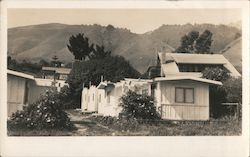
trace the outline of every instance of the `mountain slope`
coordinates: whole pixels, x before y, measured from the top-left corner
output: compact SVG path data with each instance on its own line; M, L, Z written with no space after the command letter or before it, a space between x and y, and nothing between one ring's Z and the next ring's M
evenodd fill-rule
M241 74L242 70L242 41L241 37L233 41L224 48L221 52L235 67Z
M104 45L106 49L111 50L113 55L120 55L128 59L135 68L141 72L144 72L152 59L156 58L156 51L165 51L166 49L177 48L180 43L180 38L189 31L196 30L201 32L208 28L213 34L213 44L211 48L213 52L218 52L234 40L236 35L242 33L236 28L223 25L213 25L207 24L193 25L189 24L183 25L163 25L154 31L141 34L133 33L126 29L116 28L111 25L107 26L93 25L69 25L52 23L50 24L37 25L12 28L8 30L8 55L10 55L18 60L26 59L33 61L38 61L41 59L51 60L52 56L57 55L59 59L65 62L71 62L73 59L73 55L67 50L67 45L69 37L78 33L84 33L90 40L90 42L97 44Z

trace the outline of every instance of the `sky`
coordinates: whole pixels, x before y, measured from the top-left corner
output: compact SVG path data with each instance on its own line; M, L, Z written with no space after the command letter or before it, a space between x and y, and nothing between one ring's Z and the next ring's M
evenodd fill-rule
M164 24L184 24L188 23L195 24L205 23L218 24L228 24L234 22L241 21L241 13L239 9L25 9L8 9L8 28L31 25L51 23L58 23L74 25L87 24L98 24L106 26L106 25L111 24L116 27L126 28L130 30L135 33L144 33L156 29Z

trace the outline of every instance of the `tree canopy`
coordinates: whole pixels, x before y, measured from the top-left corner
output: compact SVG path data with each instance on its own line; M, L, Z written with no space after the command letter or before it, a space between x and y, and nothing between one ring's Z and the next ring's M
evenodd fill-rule
M85 37L83 33L81 33L78 34L74 36L73 34L69 39L69 44L67 46L69 50L74 56L76 60L84 60L88 58L90 56L91 52L93 52L94 45L89 43L89 39L86 37Z
M212 42L212 36L213 34L208 30L206 30L201 34L200 35L198 31L192 31L185 35L181 38L181 45L177 48L175 52L180 53L202 53L202 54L206 53L210 53L210 49Z
M74 36L73 34L69 39L69 43L67 46L70 52L75 56L75 60L82 60L86 61L87 60L98 59L106 57L111 55L111 51L109 51L105 50L104 46L102 44L101 46L97 44L90 44L89 42L89 38L84 36L85 35L80 33ZM111 27L110 25L109 27Z

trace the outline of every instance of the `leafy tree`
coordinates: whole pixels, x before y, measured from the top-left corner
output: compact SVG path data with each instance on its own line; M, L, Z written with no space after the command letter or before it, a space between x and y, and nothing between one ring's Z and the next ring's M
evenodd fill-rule
M241 104L242 102L242 78L240 77L238 78L230 78L223 82L223 86L222 87L226 92L227 93L226 98L227 102L236 102Z
M242 78L234 78L229 75L228 71L218 67L214 68L206 68L203 72L202 70L203 76L203 77L209 79L219 81L220 81L224 84L221 86L210 86L209 100L211 107L210 105L210 110L211 116L216 118L228 114L227 112L228 112L226 108L221 105L221 103L229 102L238 103L240 104L240 108L241 110L242 96Z
M92 51L93 53L93 44L91 44L89 43L89 39L86 37L83 36L85 35L80 33L75 36L73 34L69 39L69 44L67 46L70 52L73 53L74 56L76 60L86 60L90 55Z
M149 119L151 120L160 119L160 115L159 114L156 110L156 108L153 102L153 98L150 96L138 94L137 93L132 91L127 91L129 92L125 95L121 97L121 102L120 106L122 107L122 112L121 110L120 116L128 118L143 119Z
M210 53L210 49L212 42L212 35L213 35L209 30L205 30L199 37L196 41L195 48L197 53Z
M176 52L179 53L189 53L194 52L194 44L195 40L199 37L199 32L195 31L193 31L189 32L186 36L185 34L181 39L181 46L176 49Z
M202 34L199 35L199 32L195 31L192 31L185 35L181 38L181 45L177 48L175 52L178 53L210 53L210 49L212 42L212 35L213 35L209 30L205 30Z
M14 59L12 59L9 55L7 61L8 59L7 67L8 69L17 71L22 72L24 72L37 75L39 74L42 68L38 63L33 63L28 60L23 60L21 63L17 61Z
M132 78L138 78L141 74L133 68L128 61L126 61L123 57L119 56L108 56L108 57L89 60L84 62L75 62L72 70L69 76L67 81L69 84L69 97L76 102L72 103L72 104L76 104L80 105L81 95L81 93L83 86L88 87L91 81L92 86L93 85L97 85L101 82L101 77L103 76L105 80L116 82L121 80L127 77Z
M105 51L105 49L103 45L102 46L96 45L95 44L95 49L93 49L93 51L92 55L89 56L89 59L99 59L104 58L111 55L111 51Z
M209 68L206 68L202 71L203 77L211 80L221 81L223 82L230 78L230 75L228 71L219 67L211 68L207 67Z

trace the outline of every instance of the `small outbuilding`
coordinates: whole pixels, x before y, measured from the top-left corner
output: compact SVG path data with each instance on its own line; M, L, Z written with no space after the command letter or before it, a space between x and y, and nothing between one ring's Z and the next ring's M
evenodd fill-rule
M54 88L58 90L58 91L65 85L66 85L64 80L56 80L48 79L34 78L34 76L21 72L19 72L11 70L7 70L7 114L9 117L13 113L19 110L22 110L25 105L31 104L35 102L41 95L42 94L46 92L46 90Z
M221 82L200 78L189 76L174 76L170 77L162 77L154 79L154 95L158 112L161 114L162 119L177 120L209 120L209 85L222 85Z

